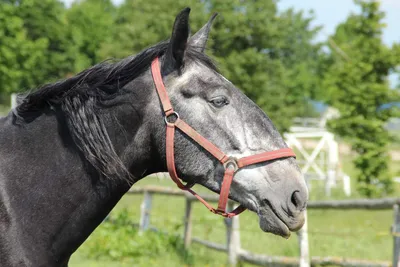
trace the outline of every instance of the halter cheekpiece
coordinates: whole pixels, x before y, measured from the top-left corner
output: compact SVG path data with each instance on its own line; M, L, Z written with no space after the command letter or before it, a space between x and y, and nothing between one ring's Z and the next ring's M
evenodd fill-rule
M202 136L180 118L178 113L174 111L170 101L162 79L160 68L159 58L155 58L151 65L152 77L165 115L166 129L166 154L167 168L171 178L177 185L181 189L190 192L212 212L221 216L230 218L243 212L246 208L241 205L229 213L226 209L231 183L236 172L241 168L258 163L269 161L282 158L295 157L295 154L292 149L288 148L279 149L274 151L260 153L250 156L237 159L226 155L217 147ZM188 136L215 157L223 166L225 170L219 198L218 207L215 209L188 186L184 185L180 180L175 169L174 144L175 127Z

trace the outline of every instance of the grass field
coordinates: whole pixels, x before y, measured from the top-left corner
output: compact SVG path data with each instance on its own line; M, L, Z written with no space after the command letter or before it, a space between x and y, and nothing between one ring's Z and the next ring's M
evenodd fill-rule
M373 211L351 210L343 211L321 210L308 210L309 222L309 239L311 256L335 256L374 260L385 260L390 261L392 252L392 238L389 233L392 220L392 211ZM241 242L243 248L250 251L269 255L292 256L298 256L298 241L295 234L288 240L269 234L264 233L259 229L257 216L251 212L246 212L240 216ZM182 221L184 214L184 199L179 197L155 196L153 202L151 224L160 229L173 233L182 232ZM225 227L222 219L210 213L200 204L196 204L194 208L193 225L193 235L208 240L225 243ZM159 259L149 257L149 261L132 265L132 261L125 263L117 263L92 260L88 260L85 255L85 246L91 245L91 238L72 256L71 267L96 266L148 266L150 260L151 266L184 266L184 262L180 259L179 252L168 254ZM193 245L190 250L193 258L193 266L223 266L226 262L226 256L219 252L215 252L197 245ZM112 212L116 213L123 209L127 209L133 221L138 222L142 196L126 195ZM153 178L148 178L139 182L136 186L151 184L157 184L161 186L174 186L170 180L160 180ZM333 195L341 195L341 190L336 190ZM92 239L96 240L96 230ZM204 188L198 190L205 192ZM314 191L313 195L319 193Z

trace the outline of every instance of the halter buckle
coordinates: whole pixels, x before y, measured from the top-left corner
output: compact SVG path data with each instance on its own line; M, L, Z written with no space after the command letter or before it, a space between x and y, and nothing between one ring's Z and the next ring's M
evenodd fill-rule
M213 209L215 210L210 210L212 213L222 216L226 218L233 218L231 217L235 216L235 214L230 212L225 211L217 209Z
M225 169L225 170L232 169L235 173L239 168L237 163L237 159L233 157L229 157L227 161L224 163L223 164L223 165Z
M166 124L175 124L180 118L179 114L175 111L173 111L173 112L164 116L164 120Z

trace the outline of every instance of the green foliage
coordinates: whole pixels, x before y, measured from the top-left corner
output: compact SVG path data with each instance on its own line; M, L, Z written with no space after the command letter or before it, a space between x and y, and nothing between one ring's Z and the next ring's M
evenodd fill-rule
M217 19L212 32L212 51L220 64L224 74L237 86L241 89L262 108L265 110L280 131L286 131L290 126L294 116L303 116L308 110L307 101L315 89L317 65L315 60L320 50L320 45L312 42L320 28L311 28L312 16L306 18L302 12L296 12L292 10L288 10L282 13L278 13L275 1L225 1L211 1L212 9L221 11L221 17Z
M175 17L179 11L185 7L190 6L193 11L190 16L190 22L193 29L198 29L207 21L208 17L204 15L204 3L200 1L190 0L191 1L179 0L165 0L161 1L153 0L138 0L134 1L125 1L118 7L116 20L112 32L112 38L102 44L100 55L103 59L111 57L118 58L123 58L141 51L145 48L169 38L172 32L172 27Z
M8 1L0 4L0 85L1 83L0 91L7 92L14 91L19 88L21 83L28 84L33 87L34 79L32 74L35 70L37 64L44 56L43 51L48 44L46 39L42 38L34 40L29 39L27 31L24 27L24 22L19 13L19 9Z
M68 73L75 72L74 63L76 56L76 47L70 37L65 18L65 7L59 0L45 0L41 1L35 0L6 1L2 0L0 7L0 21L3 20L0 27L2 33L0 45L1 54L0 65L0 80L2 83L1 91L15 92L16 91L24 91L42 84L51 81L65 77Z
M315 86L317 66L314 61L320 50L320 46L311 42L319 30L310 26L313 17L305 17L302 12L296 12L289 10L279 15L275 1L233 1L229 0L187 1L166 0L162 1L152 0L140 1L125 1L119 9L113 37L103 45L100 53L103 58L114 57L120 58L138 52L144 48L157 42L169 38L174 17L178 10L186 6L191 6L192 10L190 21L192 30L196 31L207 21L213 11L217 11L221 14L216 20L211 33L208 54L216 58L224 75L243 91L269 114L279 130L287 130L294 116L301 116L309 111L307 100ZM157 19L153 18L157 13Z
M192 256L184 247L183 242L181 237L175 234L170 235L148 231L139 234L137 227L132 226L132 222L128 214L127 210L122 210L111 220L106 221L96 230L96 234L89 237L85 247L85 253L88 257L100 259L119 260L117 261L128 262L134 261L139 266L141 262L149 264L149 259L172 253L176 253L183 263L188 264L192 264ZM179 230L181 226L174 227Z
M332 129L340 135L352 141L353 147L360 157L354 162L361 171L359 178L360 190L369 196L380 195L390 191L391 186L387 166L387 145L390 139L384 127L388 118L395 115L393 109L383 110L378 108L383 104L400 99L398 90L389 90L387 75L395 70L400 61L400 44L388 47L382 43L383 14L379 9L379 1L355 1L361 8L360 14L353 14L337 28L335 35L328 40L331 51L326 53L321 44L314 41L321 27L312 26L313 14L289 10L277 11L276 0L254 1L228 0L145 0L125 1L117 7L109 0L78 0L67 9L60 0L0 0L0 93L22 91L39 86L47 82L67 77L89 66L112 57L121 58L134 54L155 43L169 38L174 17L180 9L189 5L192 9L190 21L193 32L198 30L216 10L220 13L214 24L208 45L208 54L218 61L222 73L263 109L270 117L280 132L288 130L294 116L314 116L315 112L310 105L309 99L321 99L339 109L342 116L331 124Z
M400 55L382 43L382 33L384 13L379 10L379 3L371 1L355 1L361 10L360 14L350 15L347 20L338 27L331 43L332 53L330 57L330 66L324 75L323 86L327 92L325 96L328 103L339 109L341 116L330 123L330 127L338 134L351 140L353 149L358 155L354 162L360 173L358 177L358 189L364 195L370 197L382 196L392 191L392 181L388 171L388 159L387 148L389 141L388 131L384 127L386 122L393 115L393 109L381 109L382 105L400 99L398 92L390 89L387 78L389 73L393 70L400 61Z
M34 41L41 40L45 40L47 45L41 52L40 60L37 61L34 69L30 72L25 74L32 79L27 81L21 80L19 87L14 90L26 90L33 87L36 87L44 83L57 80L64 77L69 73L75 72L74 64L76 56L76 48L70 34L65 18L65 6L58 0L21 0L15 2L14 6L17 10L19 16L23 21L24 28L29 39Z
M66 18L68 22L69 30L75 46L77 46L79 53L76 58L77 58L76 66L78 69L82 69L95 64L105 59L100 54L101 45L107 42L112 42L113 25L114 25L116 17L116 9L110 0L87 0L74 3L67 11Z
M312 96L315 85L316 59L320 50L320 46L311 42L319 30L311 27L312 17L290 10L278 14L275 1L243 1L213 0L201 1L167 0L163 1L151 0L125 1L120 7L115 7L110 0L85 0L76 2L68 9L58 0L33 0L7 1L3 0L5 6L13 12L3 10L0 15L5 19L15 17L15 23L2 23L2 27L13 27L7 30L7 38L20 38L19 42L9 41L1 44L5 63L0 63L2 85L10 91L19 91L38 86L43 83L65 77L96 63L111 57L121 58L134 54L155 43L170 38L174 15L182 8L189 5L193 10L191 17L191 24L193 31L199 29L216 9L221 13L214 26L209 46L211 55L217 58L223 72L230 79L269 114L279 130L287 130L294 116L300 116L309 112L308 97Z

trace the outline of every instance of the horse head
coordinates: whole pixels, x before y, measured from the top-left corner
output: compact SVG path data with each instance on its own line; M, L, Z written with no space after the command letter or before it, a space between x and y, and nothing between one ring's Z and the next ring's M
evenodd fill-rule
M252 101L219 72L213 63L204 53L211 26L215 15L193 36L189 37L189 8L182 11L176 18L166 52L160 58L160 72L175 115L179 114L179 119L184 121L202 136L232 158L241 158L270 151L287 149L287 145L266 114ZM304 222L304 213L308 197L308 191L302 174L293 156L255 163L236 170L228 196L248 209L258 213L261 230L287 237L293 231L300 229ZM189 184L200 184L214 192L221 193L225 166L192 137L188 136L184 131L176 130L173 144L174 148L174 167L177 175ZM153 123L151 133L160 158L167 166L165 127L164 115L159 98L155 94L146 108L146 113Z

